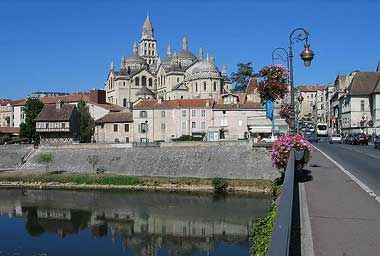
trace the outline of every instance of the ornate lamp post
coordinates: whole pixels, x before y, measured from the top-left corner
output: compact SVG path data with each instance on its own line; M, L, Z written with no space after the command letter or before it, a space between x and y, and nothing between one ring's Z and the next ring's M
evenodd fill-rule
M289 55L286 49L281 47L276 47L272 52L272 62L273 66L275 64L275 60L280 60L286 63L286 66L289 71ZM285 54L286 55L282 55L281 52Z
M293 43L298 42L305 41L304 49L300 55L301 59L303 60L306 67L310 66L312 60L314 56L313 52L310 48L310 46L308 42L309 34L304 28L298 28L293 30L290 34L289 39L289 50L288 54L289 64L289 82L291 89L291 110L290 131L293 135L296 131L295 128L295 113L294 109L295 103L295 93L293 77Z

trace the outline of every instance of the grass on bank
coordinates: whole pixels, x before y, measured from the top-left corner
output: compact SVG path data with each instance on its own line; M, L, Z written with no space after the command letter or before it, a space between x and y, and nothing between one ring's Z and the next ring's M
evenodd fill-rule
M13 182L36 183L51 183L70 184L103 185L142 185L149 186L172 185L179 186L183 185L192 186L213 186L213 179L190 178L184 177L179 178L157 177L141 177L143 176L134 177L122 175L108 174L99 174L59 173L16 173L0 173L0 182ZM226 179L229 187L251 187L255 188L259 191L270 191L272 185L270 181L264 180Z
M250 249L250 256L263 256L267 255L267 252L269 247L276 218L277 214L277 210L276 201L281 191L282 186L282 182L279 178L273 181L272 188L272 196L273 200L272 205L269 211L267 216L261 217L257 219L255 225L252 229L250 235L250 239L253 243Z

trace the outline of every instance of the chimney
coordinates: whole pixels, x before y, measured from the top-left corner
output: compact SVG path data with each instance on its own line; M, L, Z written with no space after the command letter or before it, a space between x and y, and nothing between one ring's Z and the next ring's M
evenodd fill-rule
M59 99L56 103L56 109L59 110L61 109L64 103L64 101L60 99L60 101Z
M90 91L90 102L101 104L105 104L106 102L106 94L105 90L93 89L91 90Z

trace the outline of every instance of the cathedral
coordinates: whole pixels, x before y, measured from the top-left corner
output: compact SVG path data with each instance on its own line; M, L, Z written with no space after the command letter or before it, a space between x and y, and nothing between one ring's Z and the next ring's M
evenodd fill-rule
M130 108L133 103L139 99L145 99L160 98L165 100L180 99L193 99L198 98L202 99L211 98L216 100L220 98L221 94L231 90L232 83L227 74L226 66L224 64L220 72L216 65L214 57L208 55L204 56L203 49L200 48L197 57L189 50L187 38L183 36L182 43L182 48L179 52L172 51L170 44L167 49L165 58L162 61L157 51L157 42L154 36L154 29L148 15L143 25L141 38L139 43L134 42L131 56L121 58L120 69L116 70L114 62L111 64L105 87L107 98L107 102Z

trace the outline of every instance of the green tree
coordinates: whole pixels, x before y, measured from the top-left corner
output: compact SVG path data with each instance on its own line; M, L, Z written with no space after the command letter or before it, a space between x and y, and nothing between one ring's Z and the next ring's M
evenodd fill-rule
M231 79L235 86L234 89L235 92L244 92L249 82L250 78L254 76L253 70L251 61L247 63L240 63L237 65L238 69L236 73L234 71L231 75Z
M85 102L81 100L78 104L78 110L80 118L80 142L88 143L90 142L95 130L95 124L94 120L91 116L88 108Z
M46 172L48 171L50 163L53 161L53 157L52 153L48 152L44 153L42 153L38 155L38 163L45 164L46 166Z
M20 137L23 138L28 138L30 142L33 141L38 141L39 137L37 133L36 132L36 124L35 120L38 115L41 111L44 105L39 99L35 98L28 98L25 105L24 109L25 117L25 123L21 123L20 126Z

